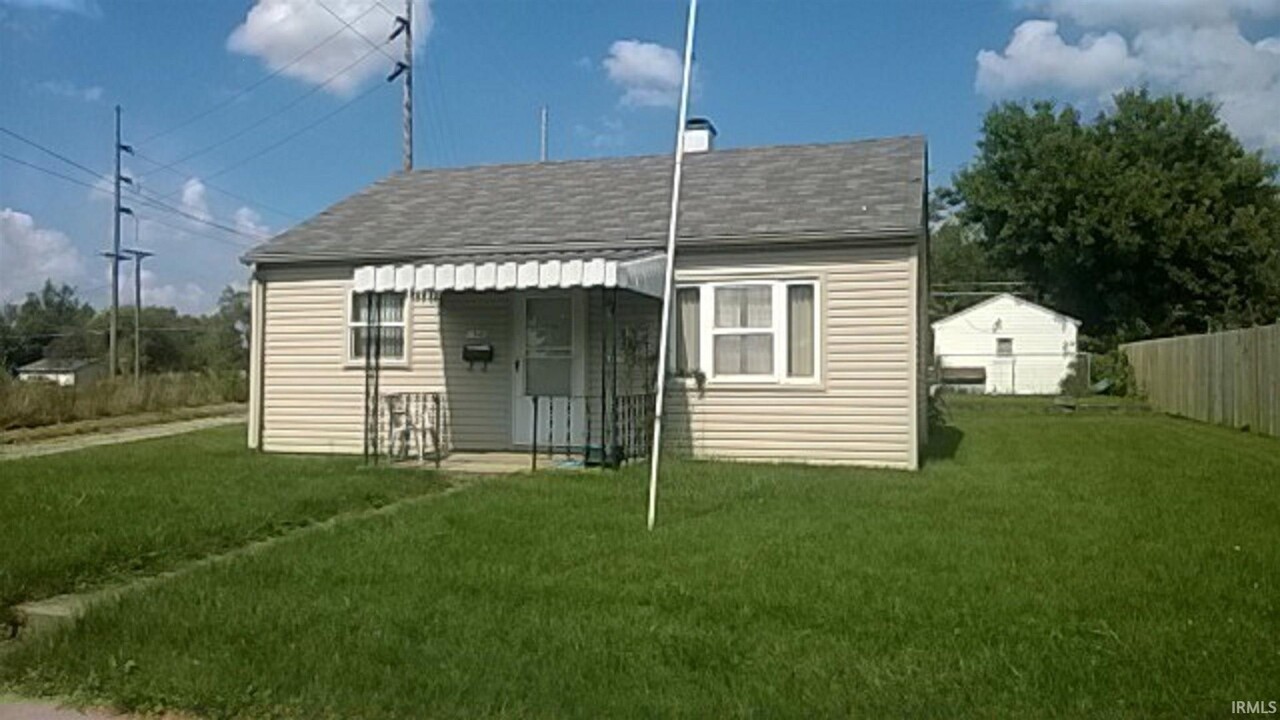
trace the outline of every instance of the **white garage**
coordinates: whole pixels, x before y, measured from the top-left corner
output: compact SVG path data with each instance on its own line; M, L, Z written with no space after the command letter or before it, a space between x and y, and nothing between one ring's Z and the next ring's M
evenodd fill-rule
M1080 321L1005 292L932 324L935 364L943 383L951 387L989 394L1045 395L1057 393L1077 354L1077 337Z

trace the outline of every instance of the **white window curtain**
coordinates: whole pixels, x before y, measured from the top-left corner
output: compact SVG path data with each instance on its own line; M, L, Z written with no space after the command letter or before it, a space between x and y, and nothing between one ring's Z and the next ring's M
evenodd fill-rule
M815 327L814 286L810 284L794 284L787 287L788 360L788 376L795 378L806 378L814 376L815 342L814 331Z
M379 293L352 293L348 323L349 339L349 359L359 361L364 359L372 325L376 324L380 349L380 356L382 361L400 361L405 359L405 320L407 295L403 292L383 292ZM373 311L369 310L372 298ZM370 318L377 318L377 323L373 322Z
M676 337L673 369L676 376L691 376L699 369L701 344L700 339L701 328L700 315L700 288L694 287L678 288L675 295L676 303Z
M774 368L773 288L770 284L717 287L715 291L715 335L713 343L713 363L715 375L742 376L773 375Z

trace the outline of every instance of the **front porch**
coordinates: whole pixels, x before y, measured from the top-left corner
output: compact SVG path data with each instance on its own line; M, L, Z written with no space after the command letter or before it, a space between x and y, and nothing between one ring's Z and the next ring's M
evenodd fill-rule
M480 267L452 267L452 283L440 283L440 272L425 273L436 281L431 289L396 289L395 278L419 277L419 271L387 273L390 290L378 290L376 269L371 287L357 275L352 301L356 316L367 319L359 329L364 348L363 452L367 462L414 460L461 472L507 472L563 465L615 467L648 455L661 302L644 291L648 286L618 281L625 274L603 262L599 273L588 273L590 261L528 261L539 269L522 273L525 264L517 264L512 286L503 288L500 273L490 285ZM400 300L406 304L403 319L394 312ZM542 272L550 262L561 265L555 273Z

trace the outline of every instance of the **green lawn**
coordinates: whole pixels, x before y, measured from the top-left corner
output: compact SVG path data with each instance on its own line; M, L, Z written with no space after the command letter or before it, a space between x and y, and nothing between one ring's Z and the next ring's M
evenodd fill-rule
M1232 700L1280 698L1280 441L1149 414L1051 416L1036 404L956 403L943 455L919 473L689 463L674 468L663 489L659 530L644 532L644 472L495 481L391 515L345 525L228 564L210 567L93 613L68 632L49 637L5 660L0 677L19 692L73 695L135 709L174 708L212 716L366 717L837 716L1226 716Z
M173 566L178 561L229 548L346 510L377 506L401 497L433 491L441 486L426 474L362 469L358 459L259 455L244 449L244 426L236 425L161 439L109 446L43 457L0 462L0 618L6 606L25 600L48 597L138 571L151 572Z

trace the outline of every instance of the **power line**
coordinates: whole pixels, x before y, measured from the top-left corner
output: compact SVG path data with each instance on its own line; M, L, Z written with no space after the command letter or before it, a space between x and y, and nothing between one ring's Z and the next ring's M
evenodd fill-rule
M240 250L246 249L252 246L252 243L244 243L213 235L209 235L197 232L189 228L186 228L163 221L154 216L148 215L142 217L143 221L153 223L176 231L182 233L191 235L216 242L222 243Z
M217 185L211 184L194 172L187 172L178 167L164 167L161 162L142 153L135 152L135 157L155 166L157 170L162 169L180 178L193 177L199 180L206 187L221 194L248 204L256 206L282 217L296 221L301 218L294 214L258 200L252 199Z
M86 188L92 191L110 195L113 191L106 188L82 181L54 170L37 165L0 151L0 158L4 159L40 172ZM247 237L258 242L264 238L257 238L232 228L204 220L173 207L161 205L145 197L139 197L143 202L163 210L176 213L194 221L203 223ZM222 242L229 242L224 239L192 232L187 229L167 224L149 216L146 220L201 237ZM238 244L237 247L244 248L252 245Z
M110 178L106 174L98 172L91 168L30 138L26 137L7 128L0 127L0 132L41 151L90 175L99 180L104 180ZM8 159L35 169L87 187L107 193L112 192L99 186L90 185L48 169L21 160L8 155L3 155ZM225 189L206 184L210 188L246 203L252 204L292 218L296 220L297 216L291 215L280 210ZM159 164L155 160L143 157L148 163ZM183 176L176 170L172 170L176 174Z
M170 162L164 163L156 168L140 174L139 178L152 174L161 170L171 169L180 164L200 156L225 145L243 136L273 119L282 113L296 106L335 81L373 54L375 49L371 49L321 83L311 88L284 105L267 114L245 127L210 144L188 153Z
M343 25L345 29L349 30L367 43L371 47L380 52L386 57L394 63L398 60L393 57L384 50L382 45L371 39L366 35L354 26L353 22L349 22L342 17L321 0L315 0L318 5L330 15ZM372 6L355 19L357 21L370 10L377 6Z
M255 235L201 216L171 205L159 199L140 193L135 199L154 208L180 215L188 220L210 226L257 242L265 239Z
M64 180L89 189L95 191L111 195L112 191L80 180L61 173L29 162L2 152L0 152L0 158L2 158L38 171Z
M369 96L387 85L384 83L377 83L359 95L350 99L314 121L300 128L292 133L246 157L205 176L204 179L210 179L218 177L262 157L330 119L354 104Z
M26 137L7 128L0 127L0 132L14 138L51 156L77 168L95 177L95 179L105 179L107 175L96 171L38 142Z
M206 109L191 116L175 125L146 137L139 143L146 143L164 136L189 125L238 100L264 84L277 77L344 32L344 29L338 29L282 66L223 100ZM356 17L357 22L377 6L371 6Z

